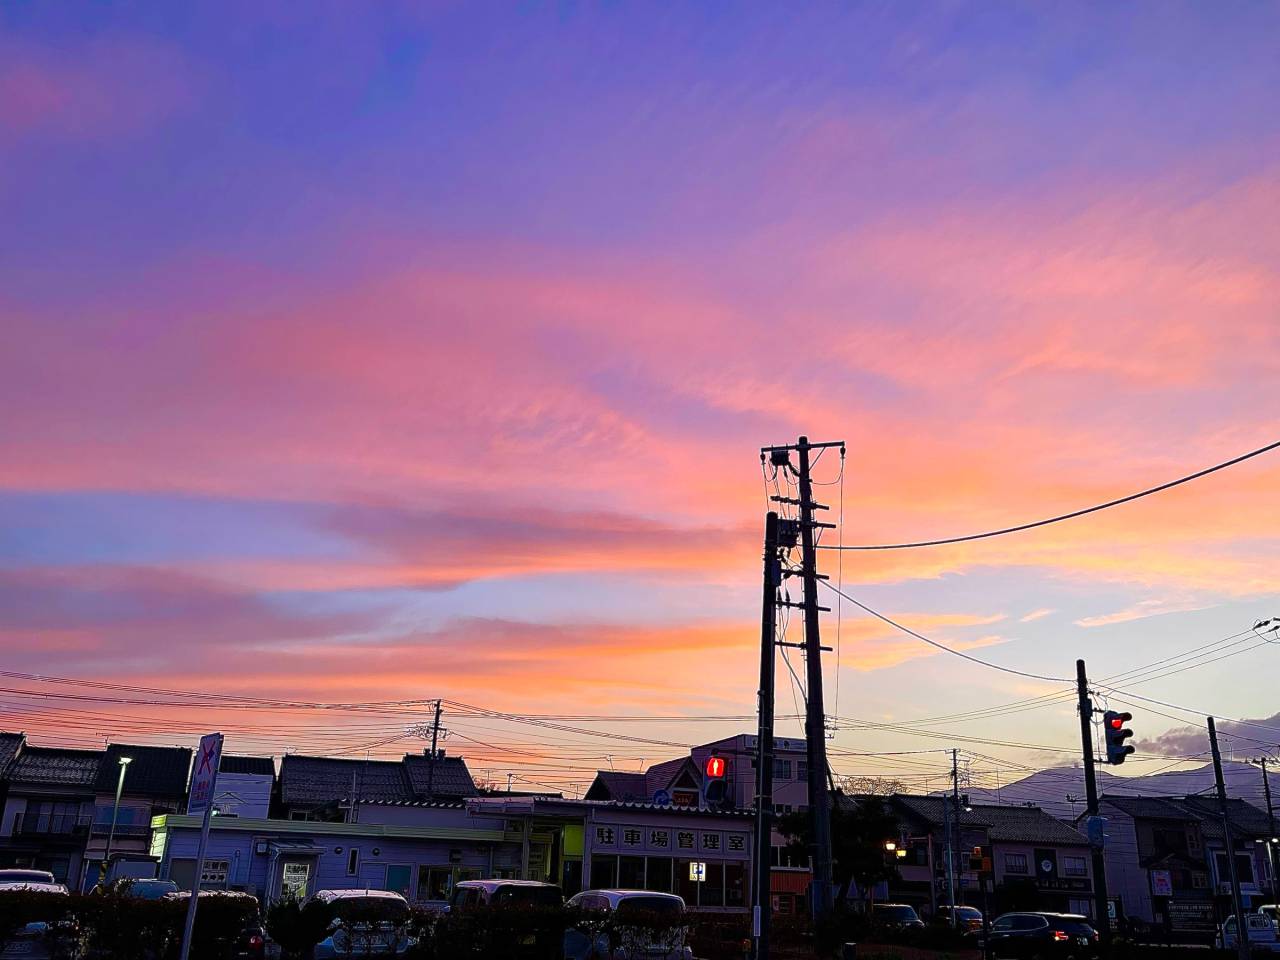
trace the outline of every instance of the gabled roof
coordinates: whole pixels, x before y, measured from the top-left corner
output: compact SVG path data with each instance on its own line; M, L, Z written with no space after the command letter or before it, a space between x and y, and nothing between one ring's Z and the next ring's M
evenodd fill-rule
M397 761L374 761L370 760L286 755L282 760L279 778L281 802L285 805L319 805L351 798L370 799L390 800L415 799L404 765Z
M1175 821L1187 821L1197 819L1184 808L1178 805L1173 798L1125 796L1106 795L1102 798L1102 802L1113 806L1131 817L1142 819L1157 819Z
M700 777L697 766L690 757L685 756L651 766L646 773L646 787L647 795L640 799L647 801L652 799L655 793L660 790L671 790L676 782L684 776L688 783L688 788L697 788L700 784Z
M652 799L647 792L647 775L641 772L605 771L597 771L595 779L585 795L585 799L593 800L638 801Z
M968 810L960 810L960 826L984 830L991 841L1011 843L1037 843L1060 846L1086 846L1088 842L1084 835L1037 806L975 805ZM933 795L928 796L896 794L890 797L869 799L881 799L891 807L934 828L941 828L950 810L951 799Z
M110 792L116 790L119 774L119 758L130 757L124 785L124 793L176 797L184 795L187 790L192 754L192 749L183 747L161 747L118 744L110 744L102 756L95 780L95 789L100 792Z
M1209 839L1220 839L1224 836L1218 799L1214 796L1165 797L1123 797L1107 796L1104 801L1134 818L1198 823L1202 834ZM1250 837L1270 836L1269 822L1265 812L1244 800L1229 798L1227 802L1228 814L1233 829L1238 835Z
M14 733L0 732L0 777L4 777L25 741L25 736L21 733Z
M259 757L224 755L220 758L219 773L275 777L275 766L272 757Z
M93 787L103 755L102 751L24 746L11 767L9 781L15 784L76 787L88 790Z
M473 778L463 758L454 756L441 756L433 762L429 756L410 754L405 756L403 762L413 793L420 797L465 797L477 795L478 791Z

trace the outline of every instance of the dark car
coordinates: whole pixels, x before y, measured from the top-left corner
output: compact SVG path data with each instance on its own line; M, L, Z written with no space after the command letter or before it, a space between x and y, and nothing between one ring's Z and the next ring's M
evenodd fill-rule
M955 928L965 934L980 934L983 928L983 914L977 909L970 906L957 905L954 909L955 917ZM934 922L939 925L950 927L952 923L952 907L945 905L940 905L933 918Z
M907 904L898 904L884 903L872 905L871 918L874 925L887 932L900 935L908 935L922 930L924 925L914 908Z
M988 940L991 955L999 960L1006 958L1071 958L1081 960L1098 956L1098 934L1084 915L1041 912L1005 913L992 923Z

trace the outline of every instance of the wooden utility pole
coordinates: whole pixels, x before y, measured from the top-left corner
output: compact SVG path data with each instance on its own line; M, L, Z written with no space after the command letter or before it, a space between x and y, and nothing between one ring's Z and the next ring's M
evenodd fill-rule
M753 928L756 960L768 960L771 922L771 843L774 812L773 793L775 651L776 635L776 601L781 578L781 565L778 550L778 514L770 511L766 516L764 543L760 667L758 703L756 818Z
M1225 843L1237 930L1237 952L1240 960L1248 960L1250 954L1248 934L1239 881L1233 833L1231 829L1227 799L1214 718L1208 716L1207 723Z
M1276 867L1274 853L1274 847L1277 838L1275 817L1271 791L1267 769L1268 758L1264 757L1259 758L1258 762L1261 767L1263 786L1269 825L1269 834L1266 841L1270 874L1270 885L1272 897L1272 903L1280 902L1280 895L1277 888Z
M958 750L954 747L951 751L952 759L952 779L953 791L952 814L954 818L954 830L948 856L953 864L952 877L950 924L953 928L957 926L956 908L957 888L960 892L960 899L963 900L963 891L960 862L958 852L961 846L960 832L961 828L958 783Z
M1092 818L1099 817L1099 798L1096 779L1092 719L1094 710L1089 692L1085 661L1081 658L1076 665L1080 723L1086 794L1086 816ZM1104 951L1110 946L1111 932L1105 866L1105 853L1102 843L1095 841L1091 838L1094 896L1097 928Z

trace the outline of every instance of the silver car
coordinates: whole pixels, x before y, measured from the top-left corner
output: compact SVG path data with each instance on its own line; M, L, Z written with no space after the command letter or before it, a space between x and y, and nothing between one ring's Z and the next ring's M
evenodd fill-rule
M598 915L600 923L591 923L587 929L570 929L565 932L564 960L692 960L692 949L686 944L685 903L681 897L673 894L631 889L600 889L583 891L570 899L566 906Z
M353 957L400 957L415 943L405 932L410 913L409 906L404 896L391 891L360 889L318 891L312 899L330 906L335 916L325 939L315 947L314 960Z

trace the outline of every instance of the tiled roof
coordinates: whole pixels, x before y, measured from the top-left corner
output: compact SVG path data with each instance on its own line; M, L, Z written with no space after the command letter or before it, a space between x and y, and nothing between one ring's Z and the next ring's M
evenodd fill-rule
M403 761L412 791L420 797L462 797L473 796L478 793L472 776L463 758L459 757L443 756L434 761L434 772L430 771L433 764L428 756L411 754L405 756Z
M119 744L109 744L103 756L96 775L95 789L100 792L110 792L116 789L119 773L119 759L123 757L131 758L125 778L125 794L177 797L186 794L193 750L183 747L160 747Z
M256 757L223 755L220 760L219 771L225 773L245 775L268 776L275 777L275 766L272 757Z
M1134 818L1184 821L1196 819L1184 808L1178 805L1173 798L1143 797L1132 797L1108 795L1103 798L1103 802L1111 805Z
M991 841L998 842L1085 846L1088 842L1083 834L1036 806L974 805L968 810L960 811L960 826L985 830ZM942 797L897 794L883 799L890 805L934 827L941 827L952 800Z
M353 793L362 799L395 800L415 799L404 765L397 761L374 761L358 759L314 757L298 755L286 755L282 760L279 778L281 801L287 806L324 804L351 797Z
M0 777L3 777L15 759L18 752L26 739L23 733L14 733L0 732Z
M103 754L101 751L23 746L9 773L10 782L32 785L50 785L92 789Z
M1166 797L1121 797L1107 796L1105 801L1132 817L1142 819L1155 819L1199 822L1201 832L1206 838L1215 839L1224 837L1217 798L1212 796ZM1269 824L1266 812L1243 800L1228 798L1228 813L1233 831L1251 837L1263 837L1269 835Z
M586 795L588 799L595 800L637 801L652 799L647 791L647 778L645 773L639 772L609 771L597 771L596 777Z

